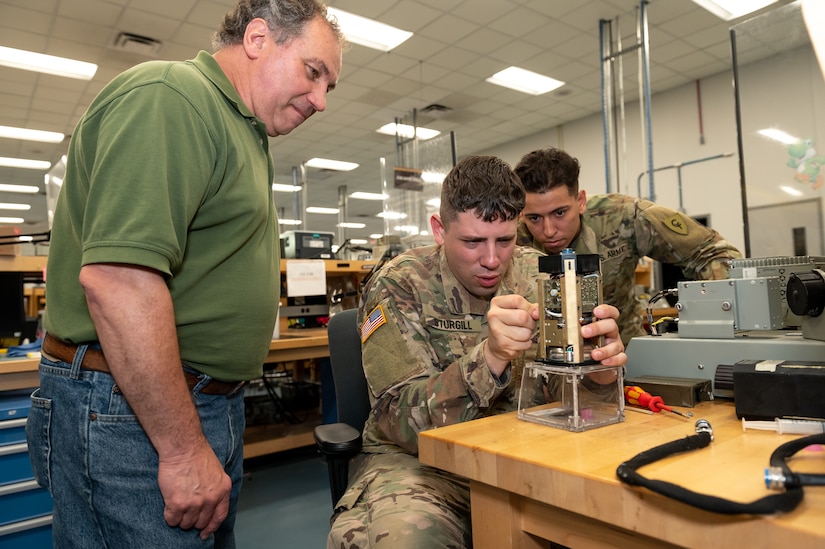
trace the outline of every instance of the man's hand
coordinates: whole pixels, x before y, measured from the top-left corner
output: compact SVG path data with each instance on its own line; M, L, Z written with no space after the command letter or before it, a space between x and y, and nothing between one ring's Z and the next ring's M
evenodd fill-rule
M500 377L506 368L507 364L523 352L530 349L533 344L532 339L539 315L538 305L530 303L523 296L517 295L494 296L487 316L489 332L484 353L489 368L496 377Z
M602 304L595 308L593 312L598 321L582 326L581 333L584 338L590 338L603 335L605 344L601 347L591 350L591 357L595 360L599 360L602 365L620 367L625 365L627 359L616 321L619 315L619 310L610 305Z
M113 377L159 455L158 484L165 502L164 517L170 526L201 529L201 539L207 539L227 516L231 482L204 435L198 414L184 378L177 339L172 300L164 278L160 273L146 268L117 264L93 264L82 267L80 281L84 289L92 318Z
M172 527L179 527L185 530L195 527L199 530L201 539L206 540L227 517L232 486L231 481L210 446L204 442L204 447L195 455L183 455L170 459L161 459L159 463L158 483L165 502L164 519Z

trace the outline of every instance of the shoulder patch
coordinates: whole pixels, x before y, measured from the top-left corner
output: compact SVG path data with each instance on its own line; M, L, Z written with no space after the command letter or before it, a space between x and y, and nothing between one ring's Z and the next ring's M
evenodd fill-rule
M664 222L665 226L674 232L681 235L686 236L688 235L688 227L682 215L677 213L665 219Z
M382 306L378 304L365 320L361 326L360 331L361 340L362 344L382 325L386 323L386 317L384 314Z

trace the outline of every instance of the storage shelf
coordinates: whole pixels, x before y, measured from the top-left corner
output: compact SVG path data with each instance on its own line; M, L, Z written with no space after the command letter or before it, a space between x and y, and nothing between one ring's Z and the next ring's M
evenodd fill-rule
M306 420L298 424L281 423L277 424L268 424L248 426L244 432L244 458L247 459L315 444L313 432L315 426L321 424L321 416L319 412L311 413Z
M375 264L375 261L349 260L323 260L325 263L325 270L327 275L346 274L366 274L370 272ZM308 261L300 259L293 260L291 259L281 259L280 270L282 273L286 273L286 264L290 261Z

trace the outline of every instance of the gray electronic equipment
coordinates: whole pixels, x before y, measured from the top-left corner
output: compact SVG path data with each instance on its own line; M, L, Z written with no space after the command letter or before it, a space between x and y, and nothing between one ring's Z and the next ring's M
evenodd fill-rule
M783 327L788 328L800 327L802 321L801 317L794 314L788 307L786 296L786 288L788 280L792 274L807 272L813 269L825 270L825 257L819 256L794 256L786 257L746 258L731 260L730 279L750 279L760 277L776 277L779 283L783 317Z
M333 259L332 245L335 233L327 232L298 231L286 231L281 234L281 239L283 242L284 259Z
M634 378L644 376L664 376L697 379L711 379L713 383L713 395L721 397L732 397L732 366L743 359L821 361L825 355L825 342L802 337L801 332L767 331L754 331L729 339L684 338L675 333L667 333L660 336L645 336L633 338L627 348L627 378Z
M679 311L678 329L681 337L718 339L723 338L734 338L736 333L747 330L777 330L782 328L782 306L779 280L775 277L702 281L684 281L678 283L678 301L675 308Z
M825 275L820 268L823 258L800 257L736 260L729 280L679 282L677 307L679 311L678 332L633 338L627 346L627 378L649 375L713 380L713 395L727 397L733 397L733 365L743 360L777 360L822 361L825 353Z

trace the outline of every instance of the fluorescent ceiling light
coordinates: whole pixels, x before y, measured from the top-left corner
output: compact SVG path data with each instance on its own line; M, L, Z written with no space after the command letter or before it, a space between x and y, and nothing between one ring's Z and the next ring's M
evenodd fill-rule
M5 138L52 143L61 143L66 135L62 133L5 126L0 126L0 137Z
M350 244L357 245L361 245L366 244L369 242L367 240L363 239L350 239Z
M304 163L306 166L321 169L325 169L337 171L350 171L359 167L359 164L355 163L321 158L316 157L308 160Z
M24 218L14 217L0 217L0 223L19 224L24 222Z
M357 191L350 194L349 198L359 199L366 200L383 200L389 197L385 194L379 193L370 193Z
M302 190L302 186L298 186L283 184L273 183L271 187L273 191L278 192L298 192Z
M766 129L758 130L757 134L758 133L763 136L787 145L795 144L801 141L800 139L785 132L781 130L770 128Z
M336 214L340 211L336 208L314 207L307 207L306 210L307 213L324 214L329 214L331 215Z
M399 212L380 212L375 216L378 217L388 219L405 219L407 216L407 214Z
M39 192L39 187L36 186L26 185L0 184L0 192L9 192L20 193L33 194Z
M284 225L292 225L297 226L302 224L301 220L289 219L280 219L279 217L279 224Z
M552 91L562 86L566 83L525 69L512 66L495 74L486 80L487 82L519 91L525 93L537 96Z
M424 140L432 138L440 134L440 131L428 128L411 126L406 124L398 124L396 128L396 123L388 123L376 130L379 133L393 136L397 135L406 138L412 138L416 136L420 139Z
M31 204L11 203L0 203L0 210L13 210L26 211L31 209Z
M776 2L778 0L691 0L696 4L709 11L718 17L726 21L738 18L761 9Z
M0 157L0 166L5 167L47 170L51 167L51 162L26 159L4 157Z
M419 227L411 225L406 226L397 226L393 229L398 232L403 232L408 233L411 235L419 235Z
M337 224L337 227L344 228L361 229L365 228L366 225L364 223L348 222L342 222Z
M329 7L327 11L331 15L335 16L343 33L348 41L354 43L384 52L390 51L411 37L413 33L396 28L389 25L335 8Z
M382 238L384 235L381 233L372 233L374 234L370 234L369 237L371 239L377 239L375 240Z
M0 65L21 69L84 80L91 80L98 69L96 64L22 50L0 46Z
M780 189L787 193L793 196L801 196L804 194L800 190L792 187L786 186L780 186Z
M440 208L441 200L438 196L437 198L432 198L426 201L426 205L435 208Z

